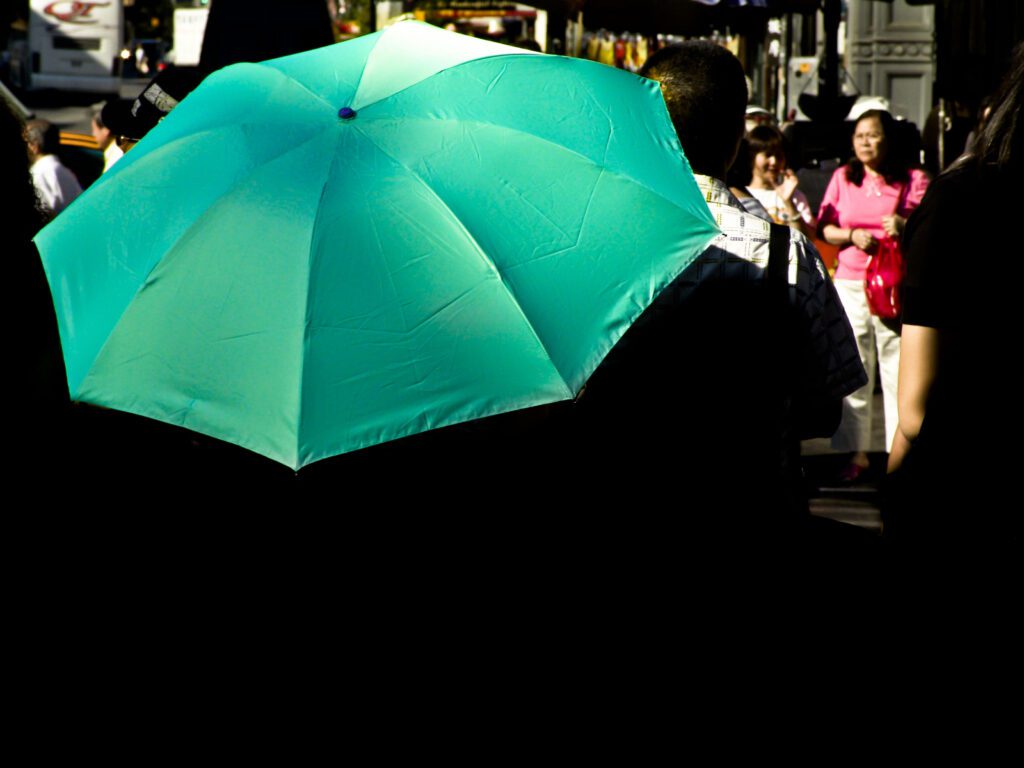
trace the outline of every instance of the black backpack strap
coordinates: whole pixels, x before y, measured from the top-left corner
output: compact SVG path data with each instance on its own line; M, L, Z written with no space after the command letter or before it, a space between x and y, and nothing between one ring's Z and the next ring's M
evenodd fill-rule
M769 257L766 273L768 295L772 298L771 305L776 313L774 323L767 325L776 336L776 348L782 356L780 363L780 375L793 374L795 364L794 351L796 328L793 322L795 310L790 304L788 273L791 230L789 226L771 223L769 247ZM793 381L788 381L783 385L786 395L782 417L782 471L787 478L785 492L788 498L786 504L791 512L805 514L808 510L806 492L803 481L800 460L800 443L794 420Z
M788 304L788 269L790 242L790 227L786 225L771 223L769 250L769 257L766 276L769 283L778 293L783 293Z

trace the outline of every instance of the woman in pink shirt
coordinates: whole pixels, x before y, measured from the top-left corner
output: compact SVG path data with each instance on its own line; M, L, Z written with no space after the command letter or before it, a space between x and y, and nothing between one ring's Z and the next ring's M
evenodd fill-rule
M856 124L853 136L854 159L834 173L823 198L818 217L819 228L825 241L840 246L835 284L856 336L861 360L868 375L868 384L846 398L842 423L833 439L833 447L853 453L850 464L843 472L843 480L854 481L868 466L876 359L881 373L885 419L886 451L891 447L897 423L896 389L900 341L898 329L871 314L868 308L864 288L867 265L881 238L888 236L900 238L909 214L923 198L929 180L923 171L908 168L890 144L896 133L895 121L887 111L871 110L861 115Z

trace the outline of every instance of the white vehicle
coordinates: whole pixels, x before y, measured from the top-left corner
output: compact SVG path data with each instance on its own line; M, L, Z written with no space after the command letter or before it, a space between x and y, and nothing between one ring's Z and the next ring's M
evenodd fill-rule
M119 58L123 47L125 30L123 4L120 0L89 2L70 0L30 0L30 15L28 35L28 60L22 67L22 86L31 89L48 88L106 93L117 93L121 84Z

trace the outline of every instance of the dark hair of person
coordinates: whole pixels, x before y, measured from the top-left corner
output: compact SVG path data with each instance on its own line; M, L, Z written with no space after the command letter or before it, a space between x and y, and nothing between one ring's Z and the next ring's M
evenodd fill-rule
M757 125L749 131L746 138L749 150L749 159L752 166L757 154L762 152L783 159L787 157L787 149L785 137L778 128L768 125Z
M744 130L744 118L748 95L744 71L738 59L726 49L708 41L689 41L660 49L645 62L640 74L660 82L665 103L685 153L694 172L715 175L723 172L732 162L738 141Z
M727 172L725 181L729 187L746 188L751 182L753 177L752 170L752 159L755 154L750 152L748 139L745 137L741 140L739 149L735 160Z
M874 118L880 123L886 144L885 152L877 170L883 177L887 184L909 181L909 165L906 161L905 154L898 145L900 134L896 121L887 110L867 110L857 118L854 130L864 120ZM846 164L846 179L858 187L862 185L866 172L863 163L854 157Z
M973 157L975 162L981 165L996 166L1003 169L1024 167L1024 43L1020 43L1014 50L1010 67L1001 85L992 101L993 109L976 145Z
M25 140L39 147L42 154L57 154L60 148L60 132L57 126L45 120L30 120L25 127Z

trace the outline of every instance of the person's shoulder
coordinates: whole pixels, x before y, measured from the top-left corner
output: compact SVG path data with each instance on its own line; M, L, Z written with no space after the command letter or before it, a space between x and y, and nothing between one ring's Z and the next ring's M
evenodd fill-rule
M929 182L919 209L921 218L927 213L943 212L953 206L953 210L968 203L973 204L983 198L986 193L986 185L977 166L972 163L963 163L947 170Z
M767 189L763 189L752 187L747 187L747 191L754 197L766 205L772 202L777 196L776 190Z
M789 240L791 253L796 253L799 258L807 260L820 260L816 247L808 237L795 228L789 227Z
M816 247L811 240L795 228L790 228L789 246L790 244L789 260L791 267L794 263L798 269L797 282L801 282L800 275L805 275L811 286L818 286L830 281L824 264Z
M843 164L836 168L832 173L829 183L838 185L847 182L846 174L848 169L848 164Z
M40 173L55 168L59 163L58 159L55 155L50 154L46 155L42 155L35 160L30 167L31 172Z
M909 186L912 191L915 190L922 192L931 184L932 180L929 174L921 168L911 168L909 171Z
M969 191L979 189L985 184L985 175L975 162L964 161L951 167L932 180L930 189L935 190L936 194Z
M846 189L851 185L845 176L847 165L843 165L834 170L826 186L821 203L822 207L835 206L840 198L847 194Z
M766 220L770 220L770 215L756 195L746 198L737 198L745 211L750 214ZM753 190L748 190L752 192Z

